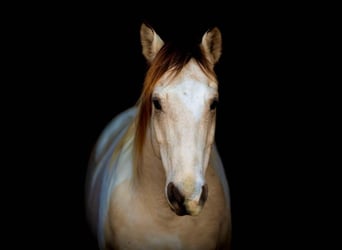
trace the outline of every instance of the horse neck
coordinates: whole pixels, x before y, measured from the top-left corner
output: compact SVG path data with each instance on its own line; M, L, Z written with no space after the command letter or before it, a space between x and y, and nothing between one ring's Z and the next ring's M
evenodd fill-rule
M139 170L135 171L134 182L136 183L137 191L141 194L147 197L156 197L163 196L162 198L164 199L164 192L166 179L165 172L162 162L156 152L157 148L152 145L150 129L147 129L141 158L136 166Z

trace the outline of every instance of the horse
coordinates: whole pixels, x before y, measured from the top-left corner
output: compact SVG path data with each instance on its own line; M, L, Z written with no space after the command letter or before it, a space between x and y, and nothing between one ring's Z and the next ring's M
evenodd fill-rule
M215 141L216 114L219 97L218 88L218 78L214 68L222 54L222 35L218 26L205 30L196 45L187 51L180 49L176 43L164 41L152 26L144 22L140 25L140 44L147 67L141 94L134 106L129 107L113 118L100 134L89 157L89 164L86 177L86 210L89 223L95 235L100 249L197 249L231 249L231 213L228 180Z

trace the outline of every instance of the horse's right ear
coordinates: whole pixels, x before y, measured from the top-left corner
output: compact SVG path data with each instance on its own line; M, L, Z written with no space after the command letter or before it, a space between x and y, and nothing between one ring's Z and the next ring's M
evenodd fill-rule
M163 40L161 39L154 29L148 26L144 23L142 23L140 30L140 36L142 48L142 53L148 62L148 64L152 62L156 55L164 44Z

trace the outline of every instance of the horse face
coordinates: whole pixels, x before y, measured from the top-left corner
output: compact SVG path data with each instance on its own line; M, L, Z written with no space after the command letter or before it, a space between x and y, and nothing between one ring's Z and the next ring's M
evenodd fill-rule
M201 70L195 61L190 61L177 76L166 75L160 79L152 95L153 108L151 126L152 124L153 144L155 149L160 155L166 174L166 181L165 192L170 206L175 213L179 215L198 215L206 201L208 188L205 182L205 175L214 138L216 114L216 106L218 99L217 83L207 77Z

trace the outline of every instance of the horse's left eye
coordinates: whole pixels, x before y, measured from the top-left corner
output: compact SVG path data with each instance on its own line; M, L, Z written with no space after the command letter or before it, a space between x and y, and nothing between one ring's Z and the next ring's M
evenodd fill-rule
M213 100L210 106L210 110L215 110L218 104L218 100L214 99L216 100Z
M154 107L158 110L161 110L162 108L160 103L158 99L156 98L155 98L152 100L153 102Z

